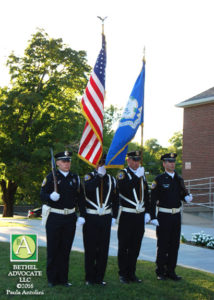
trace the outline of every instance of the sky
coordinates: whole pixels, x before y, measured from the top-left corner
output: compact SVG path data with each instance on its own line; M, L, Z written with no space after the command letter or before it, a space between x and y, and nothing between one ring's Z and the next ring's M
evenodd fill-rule
M142 66L143 50L146 49L146 70L144 108L144 144L147 139L155 138L161 146L167 146L169 140L174 133L183 129L183 109L175 107L176 104L194 96L214 86L214 45L213 30L214 26L213 7L213 0L118 0L112 1L100 0L2 0L0 24L1 31L0 44L0 87L9 84L8 70L5 65L7 58L12 51L18 56L22 56L27 45L33 34L37 32L38 28L43 28L51 38L62 38L65 44L75 50L86 50L88 62L93 68L101 46L101 22L96 16L106 17L105 26L105 32L107 43L106 92L105 106L113 105L124 109L135 82ZM140 130L134 140L140 142Z

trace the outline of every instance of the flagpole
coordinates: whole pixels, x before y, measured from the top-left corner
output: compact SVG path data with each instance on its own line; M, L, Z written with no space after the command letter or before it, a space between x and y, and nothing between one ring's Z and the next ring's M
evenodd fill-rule
M103 205L103 178L101 178L100 194L100 206L102 209ZM96 16L102 21L102 34L104 37L104 22L107 17L101 18L100 16ZM104 98L105 100L105 96L106 92L105 90Z
M107 16L103 18L99 16L96 17L99 18L101 20L102 24L102 36L104 36L104 21L106 20ZM105 101L106 91L105 89L104 95L104 99ZM97 166L98 164L100 162L97 162ZM102 191L101 192L102 194Z
M144 121L141 125L141 167L143 164L143 140L144 126ZM143 58L142 60L145 64L145 46L143 52Z
M143 164L143 134L144 126L145 125L141 124L141 167Z
M106 20L107 16L103 18L99 16L96 17L99 18L102 22L102 33L104 36L104 21Z

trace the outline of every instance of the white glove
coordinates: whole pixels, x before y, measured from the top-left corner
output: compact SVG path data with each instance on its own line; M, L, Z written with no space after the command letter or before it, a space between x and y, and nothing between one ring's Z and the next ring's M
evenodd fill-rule
M145 172L144 169L144 167L139 167L136 172L135 175L140 178L141 177L143 177Z
M154 219L150 221L150 225L151 224L155 226L159 226L159 223L157 219Z
M106 173L106 171L105 166L100 166L102 167L99 167L97 171L99 172L97 173L103 177Z
M78 217L76 224L79 226L84 224L85 222L85 218L83 217Z
M145 225L146 224L150 222L151 218L149 213L145 213L144 220Z
M189 203L193 200L193 198L192 194L188 194L190 195L185 196L185 200L188 204Z
M113 218L112 219L111 225L114 226L116 224L116 220L117 219Z
M53 191L50 195L50 199L54 201L58 201L60 197L60 193L59 195L58 193L54 191L54 193Z

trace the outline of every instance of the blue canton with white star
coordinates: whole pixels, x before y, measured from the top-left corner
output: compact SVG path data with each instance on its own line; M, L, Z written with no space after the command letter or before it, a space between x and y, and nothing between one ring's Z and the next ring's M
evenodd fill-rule
M105 89L105 76L106 58L106 46L105 37L103 33L102 38L102 47L101 49L95 65L94 70L95 73L99 79Z

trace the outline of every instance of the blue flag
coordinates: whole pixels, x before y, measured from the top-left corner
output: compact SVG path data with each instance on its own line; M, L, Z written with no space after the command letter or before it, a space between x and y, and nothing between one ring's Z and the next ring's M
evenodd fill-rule
M138 77L131 93L127 104L120 121L107 155L106 160L106 164L105 162L107 168L122 168L124 164L128 148L128 145L134 137L136 133L139 126L143 123L144 119L144 94L145 72L145 61L143 61L143 66L141 72Z

